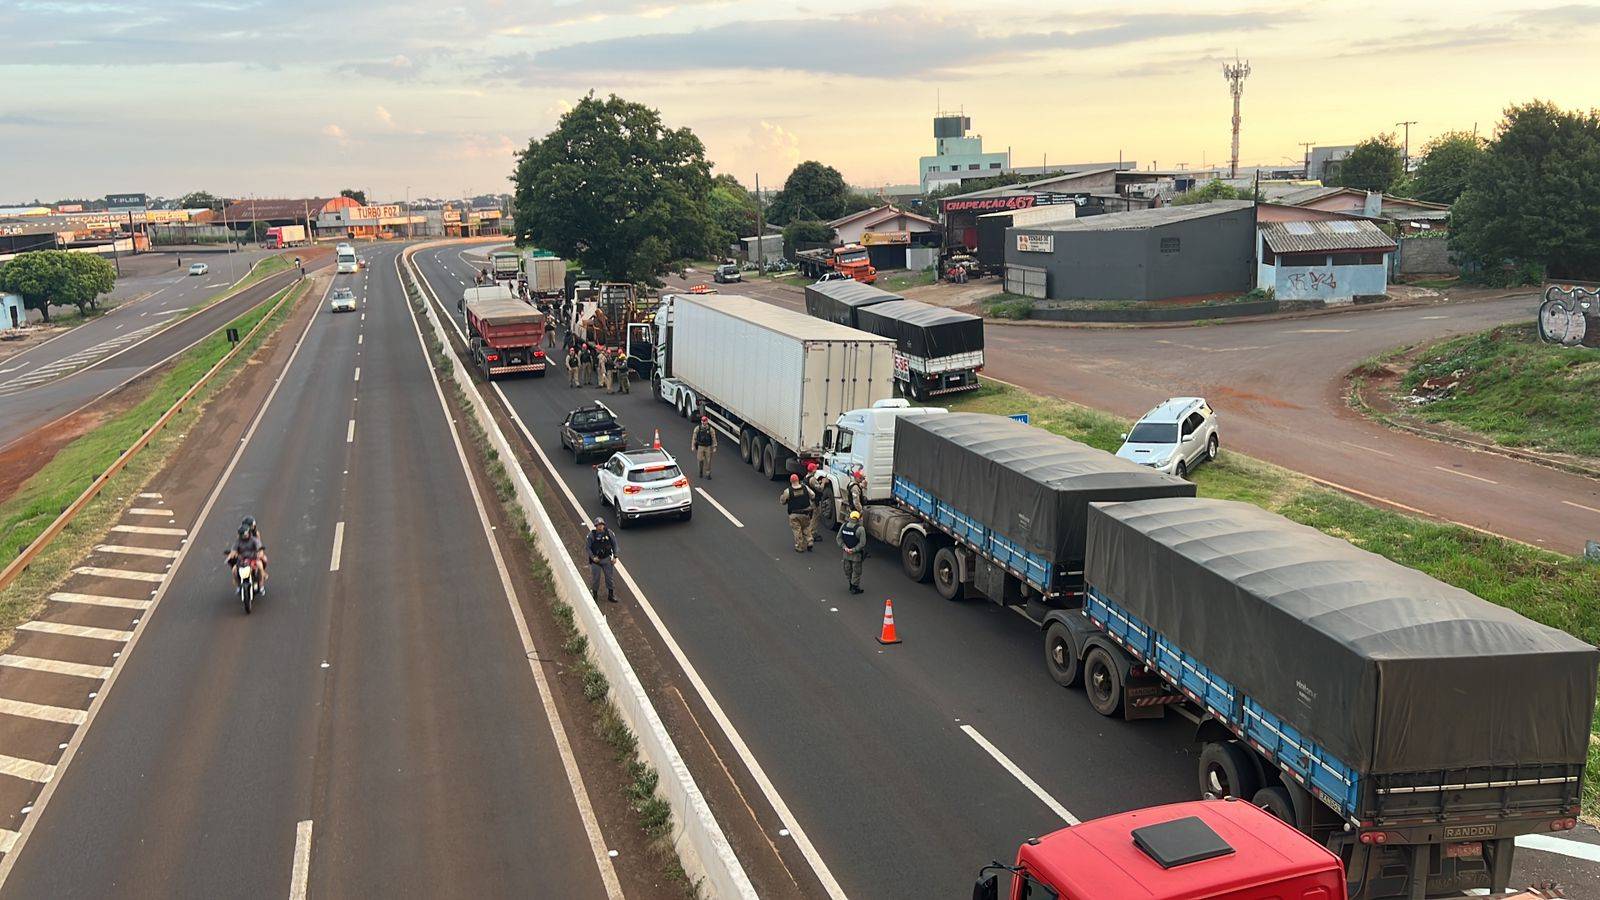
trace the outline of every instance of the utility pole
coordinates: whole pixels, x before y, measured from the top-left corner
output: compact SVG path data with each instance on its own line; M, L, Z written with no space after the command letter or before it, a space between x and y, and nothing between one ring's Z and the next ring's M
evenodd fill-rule
M1304 148L1304 159L1303 178L1309 179L1310 161L1310 149L1317 143L1314 141L1300 142L1298 144Z
M1414 120L1395 123L1396 125L1404 128L1404 134L1403 167L1402 172L1404 174L1409 172L1409 127L1414 124L1419 124Z
M755 175L755 200L757 205L758 219L758 230L756 238L756 249L758 274L764 271L766 266L764 209L759 179L759 171Z
M1245 79L1252 73L1248 61L1240 61L1236 55L1235 64L1224 64L1222 70L1226 81L1228 82L1233 103L1231 152L1230 163L1230 179L1237 177L1241 118L1241 100Z

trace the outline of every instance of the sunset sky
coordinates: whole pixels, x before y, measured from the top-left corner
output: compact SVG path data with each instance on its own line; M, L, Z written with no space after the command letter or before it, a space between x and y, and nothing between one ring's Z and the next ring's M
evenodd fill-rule
M549 128L567 105L591 89L647 103L700 135L717 170L773 186L801 159L824 160L861 186L915 182L918 156L932 152L931 118L937 106L965 109L990 150L1012 148L1017 165L1132 159L1164 168L1226 159L1231 102L1219 66L1236 52L1254 67L1244 93L1243 163L1279 165L1301 158L1300 141L1342 145L1413 119L1412 147L1443 131L1474 128L1488 135L1507 104L1541 97L1572 108L1600 104L1600 4L1514 6L1487 2L1264 2L1246 5L1114 4L1058 0L988 3L657 0L466 0L460 3L273 0L10 0L1 4L0 203L127 191L172 195L199 188L226 195L297 196L362 186L376 199L506 191L513 151Z

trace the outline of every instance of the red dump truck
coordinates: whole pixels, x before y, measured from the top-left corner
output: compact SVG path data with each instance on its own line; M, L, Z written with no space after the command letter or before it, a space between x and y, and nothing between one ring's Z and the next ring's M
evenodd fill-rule
M546 317L535 308L523 301L504 295L466 298L464 303L469 340L469 354L487 380L504 374L527 373L542 377L546 373L547 360L541 346L547 324Z

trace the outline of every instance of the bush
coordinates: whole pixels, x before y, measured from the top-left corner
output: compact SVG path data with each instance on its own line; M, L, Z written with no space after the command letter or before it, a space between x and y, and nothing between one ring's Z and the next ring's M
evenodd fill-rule
M1019 320L1031 318L1036 303L1033 298L1009 294L1001 294L984 302L984 311L986 316L993 318Z

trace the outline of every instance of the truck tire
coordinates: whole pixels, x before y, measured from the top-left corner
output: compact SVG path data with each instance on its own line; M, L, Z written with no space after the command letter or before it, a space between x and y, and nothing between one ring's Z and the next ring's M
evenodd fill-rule
M767 442L760 434L753 434L751 441L751 464L754 470L759 473L765 473L763 468L765 453Z
M932 577L936 589L940 596L949 601L958 601L964 597L964 586L960 578L960 562L954 549L948 545L939 549L934 556Z
M782 477L780 467L781 460L779 447L775 442L765 441L762 450L762 470L771 480L776 481Z
M1198 761L1199 788L1201 796L1245 798L1255 796L1259 789L1259 779L1257 769L1247 750L1235 742L1209 742L1203 748Z
M752 435L748 429L741 429L739 436L739 455L742 461L748 464L752 462Z
M1282 821L1295 827L1299 827L1293 802L1287 790L1281 786L1274 785L1262 788L1255 792L1252 799L1254 805L1261 808Z
M1119 715L1123 705L1124 684L1120 668L1105 647L1095 646L1087 653L1084 660L1083 677L1086 693L1092 708L1099 714L1109 717Z
M926 582L931 577L933 552L926 535L918 531L909 531L902 537L901 544L902 567L907 577L916 582Z
M1045 632L1045 659L1047 670L1054 681L1064 687L1071 688L1081 683L1083 670L1082 663L1077 654L1070 630L1065 624L1055 621L1050 624Z

